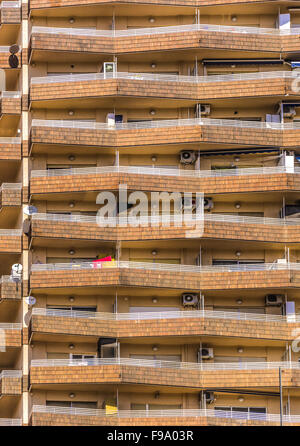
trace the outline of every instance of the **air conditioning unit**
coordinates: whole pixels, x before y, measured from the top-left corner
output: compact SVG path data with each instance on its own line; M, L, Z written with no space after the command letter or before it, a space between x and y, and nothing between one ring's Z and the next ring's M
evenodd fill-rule
M212 391L204 391L204 397L206 404L210 404L214 402L215 400L214 392Z
M211 106L208 104L196 104L195 109L195 115L198 119L199 118L202 116L206 116L210 115L211 110Z
M283 111L283 116L286 117L292 118L292 117L296 116L296 111L294 106L284 106Z
M204 210L208 210L213 209L214 205L213 200L212 198L206 198L208 197L204 198Z
M112 62L104 62L103 64L103 68L104 78L109 77L114 77L114 76L116 72L116 63Z
M202 116L206 116L210 115L211 109L210 105L208 104L201 104L201 114Z
M270 294L265 296L265 305L268 306L281 306L283 303L283 295Z
M191 164L195 163L197 158L196 153L195 151L191 150L187 150L185 151L181 151L180 154L180 162L183 164Z
M185 307L190 306L194 306L194 307L198 305L199 299L198 294L194 293L183 293L182 296L182 305Z
M206 348L204 347L200 349L198 353L198 362L202 362L200 361L203 360L213 359L214 355L213 352L213 348Z

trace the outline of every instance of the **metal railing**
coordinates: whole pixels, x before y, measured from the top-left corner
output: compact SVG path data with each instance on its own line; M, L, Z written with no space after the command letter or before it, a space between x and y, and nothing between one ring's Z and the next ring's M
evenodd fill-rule
M292 270L296 271L300 271L300 263L266 263L250 264L201 266L177 264L172 264L144 262L122 261L110 261L101 263L85 262L79 263L33 264L31 267L31 272L45 271L80 270L87 270L101 268L114 268L137 269L152 271L164 271L175 272L202 273L235 272L260 271L272 271L284 270L288 271Z
M248 412L228 411L209 409L175 409L153 410L117 410L116 413L107 413L105 409L72 408L68 407L52 406L34 405L32 408L32 413L63 414L73 416L86 416L112 418L151 418L188 417L200 417L219 418L248 420L280 423L280 414L275 414ZM300 423L300 415L283 415L282 420L285 423Z
M21 190L22 188L22 183L2 183L0 187L0 192L4 190Z
M19 137L0 137L0 144L21 144L21 138ZM1 49L0 47L0 51L1 53Z
M2 91L0 97L1 98L21 98L21 92L9 91Z
M96 224L99 226L110 226L114 227L119 226L127 226L131 225L138 226L148 225L159 226L160 224L164 225L174 224L174 226L180 226L184 225L186 231L187 227L197 222L203 221L203 212L198 214L163 214L155 216L153 215L144 215L136 218L132 216L122 217L110 217L112 218L89 216L77 216L58 214L33 214L32 216L33 220L56 221L83 223L89 223Z
M34 26L32 28L31 35L36 34L53 34L58 35L60 34L72 36L83 36L98 37L111 38L126 37L146 35L154 35L176 33L182 33L206 31L211 32L244 34L267 35L275 36L298 35L300 34L300 29L296 28L286 29L265 28L244 26L231 26L208 24L186 24L188 25L167 26L117 30L107 30L71 28L50 27Z
M126 358L87 358L85 359L39 359L31 361L31 367L68 367L77 366L81 367L92 366L108 366L113 365L128 366L136 368L139 367L144 367L166 369L175 369L203 371L234 370L272 370L280 368L285 369L296 369L300 371L300 363L298 362L287 361L265 362L240 362L223 363L187 362L160 360L153 360Z
M94 320L115 322L122 321L135 321L154 320L177 319L211 319L236 320L241 322L248 321L254 321L266 323L274 322L277 323L281 323L300 322L300 314L293 314L284 316L280 315L248 313L240 311L240 312L209 310L172 311L156 312L126 313L107 313L58 309L40 308L33 308L31 315L34 316L57 317L81 319L90 319Z
M0 418L0 426L22 426L22 419L4 418Z
M0 380L4 378L21 378L22 376L22 370L2 370L0 374Z
M230 119L191 118L193 119L182 119L162 120L144 121L125 123L117 123L113 125L101 122L89 122L77 120L50 120L32 119L32 127L45 127L58 128L79 129L102 130L107 130L111 131L122 130L150 129L157 128L183 127L190 126L199 126L203 125L210 126L233 127L238 128L250 128L273 131L276 130L289 130L300 129L300 122L286 123L251 121L246 121Z
M21 236L22 234L22 229L0 229L0 237L7 236Z
M300 75L298 71L276 71L272 72L266 72L244 73L204 76L193 76L160 74L120 72L108 73L97 73L75 74L70 74L54 76L35 77L31 78L31 85L42 84L53 84L71 82L93 81L109 79L125 79L141 81L174 82L192 83L195 84L221 82L236 82L252 80L277 79L277 78L281 79L285 78L290 79L297 79Z
M0 9L5 8L20 8L21 6L21 1L2 1L0 5Z
M247 168L226 169L210 170L185 170L178 168L170 169L172 168L136 166L103 166L99 167L75 168L64 169L32 170L31 172L31 178L42 177L70 176L85 175L99 175L115 173L122 173L138 175L150 175L178 177L202 178L235 176L262 175L269 175L287 173L293 173L300 174L300 167L288 168L284 166L278 166Z
M267 225L284 227L289 226L300 226L300 219L294 218L282 219L284 218L258 217L218 214L214 213L212 214L197 215L197 214L183 216L174 214L173 215L143 216L139 218L140 226L144 223L153 224L168 222L172 223L181 222L196 222L204 220L204 221L230 223L234 223L252 225ZM78 223L83 223L98 224L99 220L96 216L76 215L53 214L41 213L36 213L31 216L32 220L43 221ZM105 219L105 223L115 226L127 224L129 226L131 222L130 215L126 220L122 217L120 217Z
M22 328L22 324L20 323L0 323L0 329L5 330L21 330Z

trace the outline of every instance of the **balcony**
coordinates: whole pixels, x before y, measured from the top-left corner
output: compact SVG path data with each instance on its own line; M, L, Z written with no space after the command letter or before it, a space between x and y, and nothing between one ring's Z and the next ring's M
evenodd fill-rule
M0 137L0 160L10 161L13 160L21 160L21 139L17 137Z
M103 147L124 147L164 145L176 144L203 143L233 145L239 144L245 146L263 146L289 148L298 146L300 134L300 123L275 123L222 119L197 118L193 119L185 119L148 121L129 123L123 123L112 126L106 123L62 120L33 120L31 130L31 144L47 144L80 146Z
M12 280L10 276L2 276L0 279L0 290L1 288L0 297L0 303L3 301L17 301L21 300L22 288L22 286L18 285Z
M157 410L141 411L120 410L115 414L107 414L105 410L97 409L88 409L34 405L32 409L31 418L31 425L36 426L126 426L234 426L280 426L280 414L260 414L252 413L248 415L243 412L230 412L208 409ZM283 421L284 425L299 425L300 421L300 415L283 415Z
M0 323L0 347L1 349L12 348L20 348L22 344L22 324L20 323Z
M208 24L194 24L188 25L118 30L100 30L90 29L45 27L33 26L31 34L31 51L43 51L80 53L84 52L92 54L126 54L131 53L176 50L184 50L213 49L248 52L253 54L253 51L265 54L278 54L282 52L297 52L299 48L299 37L300 31L297 29L281 30L273 28L248 27L238 26L227 26Z
M21 2L19 1L2 1L0 7L0 23L1 25L6 24L20 24L21 22Z
M5 396L14 395L21 395L22 391L22 371L20 370L3 370L0 374L0 395L2 396L7 395Z
M22 249L22 230L20 229L0 229L0 253L21 253Z
M196 7L229 4L224 0L167 0L147 0L147 4L157 5L180 6L187 6ZM48 8L53 8L71 6L82 6L83 2L79 0L30 0L30 8L33 12L36 10L40 10ZM120 4L119 0L84 0L84 5L109 4ZM238 4L243 3L250 4L260 2L260 0L232 0L231 4L238 3ZM121 3L132 4L134 5L138 3L144 4L143 0L125 0Z
M30 370L30 384L32 388L45 388L45 386L87 384L91 385L110 384L132 384L162 386L169 386L171 382L173 387L194 389L221 388L241 389L250 388L278 388L278 371L280 367L283 371L282 386L285 388L298 386L300 382L300 362L269 362L213 363L193 363L125 358L100 358L83 360L65 359L58 359L32 360Z
M68 99L109 97L113 96L126 97L141 97L173 99L185 99L204 101L215 99L272 97L285 95L298 96L292 87L297 77L297 72L281 71L212 76L184 76L119 72L112 74L105 73L75 74L60 76L37 77L31 79L30 100L34 102Z
M183 311L175 311L136 313L101 313L66 310L58 310L42 308L33 308L30 325L30 336L32 340L40 340L48 336L63 335L65 339L72 336L84 337L96 342L100 337L127 338L149 337L150 332L153 337L190 336L218 336L236 338L264 339L288 342L294 340L293 330L299 326L300 315L285 316L203 310Z
M181 215L177 221L175 215L168 215L153 217L140 217L137 227L130 218L114 218L107 220L107 227L97 222L97 217L89 216L53 214L37 214L32 215L31 224L31 236L35 239L41 238L46 239L82 240L93 241L99 240L116 241L167 240L197 238L208 239L229 240L250 241L270 243L300 243L300 223L298 219L288 219L240 216L216 214L204 214L204 221L202 216L196 216L179 224Z
M300 191L300 168L289 169L282 166L235 169L213 170L191 170L130 166L106 166L100 167L43 170L35 170L31 171L30 189L31 195L43 199L45 194L87 192L105 190L118 190L120 184L127 184L127 189L150 191L195 192L201 190L204 194L283 191Z
M2 183L1 187L0 188L0 209L4 207L11 207L20 206L22 201L22 183Z
M259 288L264 289L296 288L300 286L300 263L273 263L221 266L201 266L135 262L125 261L103 262L101 266L88 262L77 264L68 263L62 264L34 264L31 268L30 286L32 290L39 291L54 288L100 287L109 286L123 286L195 290L255 289Z
M0 100L0 114L2 115L6 114L7 115L20 115L21 113L21 93L19 92L14 92L4 91L1 93Z

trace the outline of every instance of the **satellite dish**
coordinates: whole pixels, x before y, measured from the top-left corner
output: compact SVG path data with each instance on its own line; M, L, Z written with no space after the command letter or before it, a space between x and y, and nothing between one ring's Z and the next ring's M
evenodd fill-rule
M37 208L35 206L29 205L27 206L25 206L23 212L27 215L31 215L38 212Z
M10 54L14 55L14 54L18 53L20 49L18 45L16 44L14 44L10 46L9 50Z
M18 68L19 64L19 60L17 56L15 54L11 54L9 57L9 64L10 68Z
M36 298L32 296L29 296L25 298L25 302L29 305L35 305L36 301Z

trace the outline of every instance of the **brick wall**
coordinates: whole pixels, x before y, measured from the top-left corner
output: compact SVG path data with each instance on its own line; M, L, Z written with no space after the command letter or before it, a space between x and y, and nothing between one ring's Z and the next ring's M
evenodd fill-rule
M284 51L297 51L299 48L299 39L297 35L283 36L276 35L235 33L202 30L200 31L185 31L183 32L125 36L113 38L108 37L49 34L36 32L31 37L31 46L32 50L39 50L56 51L59 47L62 51L99 53L104 54L120 54L153 51L159 51L187 49L209 48L214 49L218 48L223 50L264 51L270 53Z
M8 114L17 115L21 114L21 98L2 97L1 101L0 102L0 113L3 114Z
M21 189L13 189L5 188L0 191L0 208L4 206L20 206L21 204L22 197L22 193Z
M79 318L74 318L53 316L33 315L31 322L31 329L32 333L54 334L88 336L96 338L101 337L129 338L136 337L152 337L154 332L156 337L165 336L214 336L280 340L290 341L294 340L293 331L297 327L297 323L273 322L264 322L248 320L213 319L209 318L189 317L187 318L135 320L108 321L99 319L98 320Z
M21 21L21 8L11 7L0 8L0 23L3 24L19 24Z
M291 88L292 79L281 79L278 73L278 79L261 79L255 80L200 83L176 82L162 82L150 80L118 79L97 80L46 84L32 84L30 97L31 101L36 101L50 99L100 97L106 96L157 97L199 100L207 100L217 98L254 97L261 97L290 94L295 94Z
M109 286L117 286L158 287L162 288L192 290L200 290L253 289L259 288L263 289L290 288L300 287L300 272L284 270L219 272L192 273L190 272L175 272L167 271L118 268L109 268L85 270L75 269L74 270L56 271L36 271L31 273L30 285L32 289L40 289L68 287Z
M1 143L0 141L0 160L21 160L21 144L17 144ZM0 63L0 69L1 67L1 61Z
M194 237L193 233L189 233L194 228L185 226L179 227L170 226L126 227L112 227L102 228L96 224L88 223L82 223L45 220L32 220L32 237L57 238L73 240L109 240L113 241L122 240L143 240L182 239ZM300 225L287 227L275 225L222 222L215 222L206 220L204 226L204 231L200 238L227 240L240 240L285 243L299 243L300 237ZM0 251L1 249L1 237L0 239Z
M22 391L22 378L5 377L0 380L0 394L3 395L20 395Z
M120 365L82 366L74 366L36 367L31 367L30 372L30 383L33 388L45 384L49 385L54 384L58 385L89 384L131 384L165 386L169 386L171 382L173 387L190 388L232 388L236 389L241 388L278 388L279 382L278 368L259 370L219 370L202 371L181 368L183 369L178 369ZM298 386L300 382L300 371L285 369L282 374L282 385L284 388Z
M0 252L19 253L21 253L22 248L21 245L21 240L22 240L21 236L7 236L9 235L4 236L0 235Z
M225 177L206 177L200 178L160 175L149 175L125 173L103 173L99 174L87 174L44 177L33 177L30 181L30 194L62 193L110 190L117 190L120 184L126 184L129 190L190 192L202 191L206 194L247 192L290 191L299 191L300 187L300 182L299 175L295 174L286 174L282 173L269 175L237 175Z

